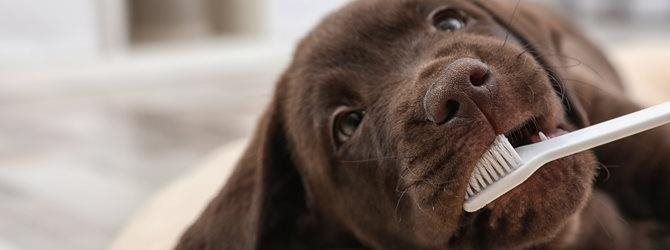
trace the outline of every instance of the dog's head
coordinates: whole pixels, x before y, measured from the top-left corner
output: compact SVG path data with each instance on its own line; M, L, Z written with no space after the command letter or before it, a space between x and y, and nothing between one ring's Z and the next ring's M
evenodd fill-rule
M253 207L258 209L254 239L263 244L294 239L286 236L292 232L333 243L360 243L371 247L524 246L540 244L565 236L578 221L579 211L589 196L595 165L591 154L585 153L564 158L546 165L524 183L478 212L468 214L462 209L467 186L475 164L499 134L507 134L514 146L527 145L538 131L554 134L586 125L586 118L570 87L562 81L566 76L561 58L561 30L545 21L546 17L524 5L486 1L428 0L368 0L354 2L328 17L299 44L293 62L278 84L274 100L267 112L252 145L239 168L254 168L257 177Z

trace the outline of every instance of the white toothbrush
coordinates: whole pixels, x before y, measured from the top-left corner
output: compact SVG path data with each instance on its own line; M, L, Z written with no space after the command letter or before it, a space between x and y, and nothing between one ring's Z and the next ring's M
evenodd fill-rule
M604 122L549 139L540 132L541 142L516 148L512 146L504 135L499 135L491 147L482 157L475 167L467 190L464 211L473 212L480 209L528 179L535 171L548 162L586 150L663 125L670 122L670 101L662 104L648 108Z

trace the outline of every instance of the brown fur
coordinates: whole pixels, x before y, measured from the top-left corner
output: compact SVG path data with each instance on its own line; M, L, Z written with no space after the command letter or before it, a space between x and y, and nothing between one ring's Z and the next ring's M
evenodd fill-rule
M272 102L261 120L251 144L221 192L182 237L177 249L201 249L376 248L380 249L485 248L646 248L663 243L665 225L670 219L670 169L666 165L670 160L670 128L665 127L547 164L526 182L478 212L468 214L462 210L464 195L473 166L497 134L507 133L532 117L540 128L559 127L572 130L640 109L624 95L623 84L602 53L569 23L542 8L514 1L402 0L359 0L330 15L299 44L291 65L280 79ZM342 106L366 110L363 122L350 140L340 145L333 140L332 114ZM430 25L429 14L446 5L466 14L471 21L466 28L452 32L437 31ZM455 63L462 58L471 58L485 63L492 73L484 85L476 87L465 84L461 74L468 67ZM432 123L433 109L446 99L457 101L461 105L453 119L443 124ZM600 91L601 86L617 89L618 93ZM602 166L615 166L606 171Z

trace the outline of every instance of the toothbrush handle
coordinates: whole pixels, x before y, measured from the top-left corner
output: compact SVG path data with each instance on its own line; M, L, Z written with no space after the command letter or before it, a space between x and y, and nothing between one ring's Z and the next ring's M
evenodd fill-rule
M531 149L529 144L527 150L519 150L525 154L521 156L533 157L532 155L544 154L548 161L553 160L577 153L586 150L629 136L663 125L670 122L670 101L654 106L607 121L574 131L564 135L553 138L538 144L536 148Z

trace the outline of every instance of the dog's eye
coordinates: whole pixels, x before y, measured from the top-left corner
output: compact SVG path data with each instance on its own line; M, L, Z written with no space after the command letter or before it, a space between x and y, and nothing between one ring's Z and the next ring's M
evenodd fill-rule
M445 9L436 12L432 15L432 19L434 27L439 30L444 31L453 31L458 30L466 26L466 20L463 14L458 11L451 9Z
M336 116L334 130L335 135L338 143L342 143L350 139L356 131L362 121L364 114L362 111L347 111L341 113Z

